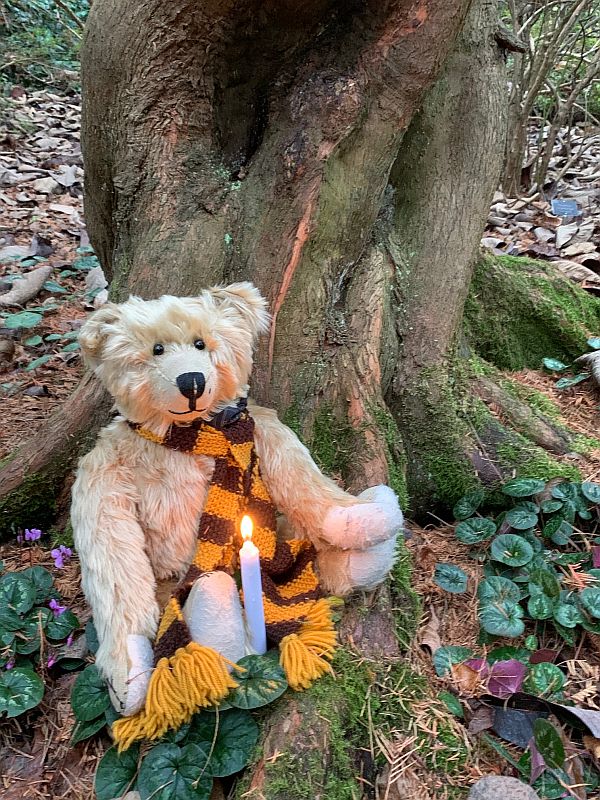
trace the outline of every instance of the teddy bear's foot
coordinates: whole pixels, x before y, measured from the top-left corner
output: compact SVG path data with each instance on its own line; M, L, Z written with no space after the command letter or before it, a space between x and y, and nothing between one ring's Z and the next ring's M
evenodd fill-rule
M244 618L238 592L235 582L231 576L222 571L216 571L202 575L197 579L193 586L183 609L183 614L193 640L199 644L212 648L234 663L240 660L246 653Z
M396 496L392 489L384 485L379 485L364 491L356 498L362 502L347 507L337 506L331 508L324 520L321 538L333 547L340 548L345 550L356 549L360 550L395 538L402 528L403 518Z
M135 715L144 705L148 686L153 669L154 661L152 645L149 639L142 635L128 635L127 640L127 650L130 665L127 678L125 695L121 700L121 708L116 708L125 716Z
M393 565L396 557L396 536L385 541L362 550L350 550L330 549L319 552L316 563L319 575L323 588L329 593L340 596L344 596L355 590L370 591L383 582Z

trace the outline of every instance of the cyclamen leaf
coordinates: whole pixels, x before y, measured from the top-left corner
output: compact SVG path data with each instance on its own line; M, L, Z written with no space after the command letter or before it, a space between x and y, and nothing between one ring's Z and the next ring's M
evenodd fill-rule
M555 599L559 597L561 589L559 581L555 573L546 569L536 569L531 571L529 578L529 590L532 595L535 591L534 586L542 591L547 596Z
M48 598L53 585L53 578L50 572L41 566L37 565L20 572L20 575L28 579L32 584L35 590L35 603L42 604Z
M95 777L94 784L95 793L97 800L111 800L122 797L130 790L134 788L139 755L138 745L134 745L119 755L115 747L108 750L104 755L98 766Z
M548 370L558 372L562 371L569 366L557 359L547 358L543 358L542 361L544 367Z
M0 607L9 609L20 614L25 613L31 609L35 601L36 591L30 580L21 573L11 573L4 574L0 580Z
M41 702L44 694L44 684L40 677L29 668L17 666L10 670L0 672L0 713L6 713L8 718L15 717L36 706Z
M572 604L562 603L554 610L554 619L560 624L567 628L574 628L584 620L578 608Z
M468 579L466 573L461 569L454 565L446 563L438 563L435 567L435 572L434 579L435 583L443 589L451 593L462 593L466 592Z
M456 520L464 520L471 516L479 508L485 497L485 492L481 487L468 493L461 498L455 505L453 511Z
M600 618L600 588L586 588L579 593L579 598L584 609L591 615L596 618Z
M198 714L194 717L187 740L198 744L211 757L205 768L206 774L216 777L226 777L240 771L250 762L258 737L258 727L248 710L233 709L220 714ZM203 769L206 759L200 765Z
M73 730L70 743L72 746L96 734L106 726L106 716L103 714L98 717L87 722L77 721Z
M524 538L513 534L505 534L497 537L492 542L490 551L493 559L513 567L523 566L531 561L533 557L533 548Z
M535 619L540 620L552 617L553 609L553 603L551 599L542 593L538 592L529 598L527 608L530 615Z
M545 481L532 478L515 478L505 483L502 487L503 493L513 497L528 497L539 493L545 489Z
M433 664L437 675L441 677L449 672L452 665L464 662L472 655L472 649L460 646L443 646L437 649L433 657Z
M496 532L496 525L492 519L476 517L463 521L457 526L455 531L457 539L464 544L474 544L491 538Z
M543 500L540 506L543 513L551 513L558 510L563 507L563 503L559 500L550 500Z
M536 664L532 665L524 683L524 690L529 692L534 695L547 698L563 689L565 682L565 677L563 673L556 665L546 662Z
M103 679L95 665L89 665L78 675L74 685L71 697L71 703L76 719L82 722L88 722L102 714L110 704L110 698Z
M497 636L515 637L521 635L524 631L525 626L522 620L523 611L520 605L507 602L502 603L497 603L481 606L479 613L479 620L484 630L488 633Z
M504 699L519 691L520 690L527 672L527 666L518 660L512 659L505 661L499 661L493 664L490 669L488 681L488 690L491 695Z
M581 490L583 494L587 499L596 504L600 504L600 484L593 482L581 482Z
M461 702L456 696L451 693L446 691L441 691L438 696L438 699L442 701L453 715L459 718L464 718L464 713Z
M284 671L277 661L268 656L250 655L243 658L238 662L239 666L245 668L245 672L236 675L238 687L228 694L228 702L235 707L245 709L254 709L269 704L282 695L285 691L288 685Z
M561 736L554 726L547 720L539 717L534 723L534 738L536 747L548 766L555 769L562 769L565 759L565 751Z
M499 576L493 576L486 579L480 583L477 592L477 596L482 604L509 601L513 603L518 603L521 598L521 593L518 586L512 580Z
M571 377L565 377L558 380L555 385L555 388L560 390L572 387L590 378L590 373L580 373L575 376Z
M513 508L508 511L505 516L505 521L513 528L517 530L526 530L532 528L537 524L538 518L537 513L520 508Z
M137 786L142 800L203 800L209 800L212 789L212 778L207 774L202 773L209 754L194 742L181 747L175 744L159 744L143 759L139 773Z
M28 311L22 311L22 312L11 314L5 317L4 326L11 329L28 328L34 327L44 320L42 315Z

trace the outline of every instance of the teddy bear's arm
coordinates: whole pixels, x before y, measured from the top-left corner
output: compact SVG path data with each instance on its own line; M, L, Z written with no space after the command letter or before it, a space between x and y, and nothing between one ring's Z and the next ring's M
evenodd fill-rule
M255 439L264 481L277 508L284 513L296 534L309 537L318 549L334 547L346 550L362 550L395 537L402 526L402 517L395 494L386 486L375 487L357 498L345 492L319 470L306 448L292 431L280 421L274 411L253 405L250 410L255 420Z
M122 705L126 702L128 673L131 665L128 655L128 636L154 638L159 612L155 595L155 579L144 545L144 533L136 518L137 492L129 470L120 463L106 442L101 439L95 449L81 460L72 492L72 520L75 544L81 561L82 587L91 607L100 645L95 662L108 681L114 698Z

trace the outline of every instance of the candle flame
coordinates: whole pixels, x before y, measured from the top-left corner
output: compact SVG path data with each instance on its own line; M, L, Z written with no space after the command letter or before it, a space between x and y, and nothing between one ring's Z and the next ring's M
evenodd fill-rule
M251 518L247 515L243 515L241 522L241 531L242 537L244 541L248 541L252 539L253 528L253 524Z

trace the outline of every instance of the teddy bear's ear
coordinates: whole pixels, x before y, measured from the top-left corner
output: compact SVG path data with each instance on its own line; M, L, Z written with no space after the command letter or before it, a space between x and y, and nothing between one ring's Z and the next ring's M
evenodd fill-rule
M233 308L244 320L248 324L253 337L268 331L270 322L270 316L268 309L267 302L256 287L251 282L238 282L225 287L214 287L209 291L218 306L228 306Z
M119 306L113 303L107 303L89 317L80 330L78 339L85 363L93 370L97 367L101 359L103 346L111 331L110 327L120 319L120 311Z

